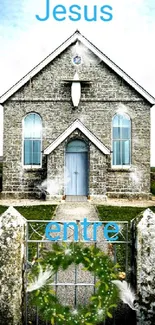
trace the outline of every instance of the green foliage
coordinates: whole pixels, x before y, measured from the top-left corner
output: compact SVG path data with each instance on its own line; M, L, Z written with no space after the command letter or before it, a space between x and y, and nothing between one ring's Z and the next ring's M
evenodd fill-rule
M0 174L1 176L2 172L3 165L0 161Z
M60 268L65 270L72 264L78 265L83 264L84 269L92 273L98 280L95 286L95 293L91 296L89 305L83 306L78 306L76 310L69 307L61 305L56 295L51 291L51 287L49 284L39 288L31 293L31 301L32 305L37 306L41 318L51 322L51 324L64 325L64 324L71 325L75 324L76 325L94 325L105 320L107 317L112 318L113 308L116 308L119 297L118 289L116 287L111 281L118 278L118 265L114 264L110 257L93 245L88 247L81 243L72 243L68 244L64 243L60 244L56 243L52 245L52 251L42 251L42 257L38 261L44 270L50 267L55 274ZM36 266L31 272L31 277L32 274L36 275Z
M155 194L155 181L152 181L151 184L151 192L154 196Z
M2 163L0 163L0 191L2 191Z
M151 173L151 192L154 196L155 194L155 167L151 168L152 172Z

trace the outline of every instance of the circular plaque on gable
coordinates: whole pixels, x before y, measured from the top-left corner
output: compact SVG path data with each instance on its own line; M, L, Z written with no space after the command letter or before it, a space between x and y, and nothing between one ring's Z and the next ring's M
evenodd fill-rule
M80 65L82 62L82 58L78 55L77 55L73 57L73 63L76 65Z

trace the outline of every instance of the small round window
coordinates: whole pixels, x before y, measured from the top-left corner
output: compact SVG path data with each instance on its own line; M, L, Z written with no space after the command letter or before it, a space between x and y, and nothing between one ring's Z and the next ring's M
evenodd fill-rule
M76 55L73 59L73 63L76 65L80 65L82 61L81 57L78 55Z

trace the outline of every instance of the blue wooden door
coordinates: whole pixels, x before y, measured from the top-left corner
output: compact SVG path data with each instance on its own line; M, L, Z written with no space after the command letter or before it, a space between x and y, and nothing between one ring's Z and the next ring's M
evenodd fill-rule
M83 151L84 152L66 152L66 168L68 177L67 178L66 191L66 195L88 195L88 153ZM74 142L74 147L75 145L75 140Z
M75 154L77 155L76 159L77 165L77 195L87 195L87 175L88 171L87 160L87 153L85 152Z

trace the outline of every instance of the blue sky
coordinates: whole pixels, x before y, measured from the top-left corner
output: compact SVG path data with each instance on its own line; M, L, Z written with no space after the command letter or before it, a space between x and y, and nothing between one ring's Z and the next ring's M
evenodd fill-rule
M2 93L38 62L47 55L77 28L98 46L103 52L109 56L155 96L155 89L154 85L155 77L155 70L154 57L155 51L153 42L155 33L155 0L98 0L97 2L94 0L50 0L51 10L54 6L61 3L65 5L67 9L71 4L76 3L82 6L83 3L88 5L91 9L93 5L97 4L98 8L103 5L103 2L112 6L114 19L111 22L105 23L99 20L92 23L85 22L82 18L80 22L71 22L67 18L65 22L55 22L51 14L50 19L46 22L40 22L35 19L35 14L43 14L46 0L0 0L0 69L2 76L0 79L0 95Z
M45 11L45 0L0 0L0 96L3 93L46 56L58 46L78 28L83 34L107 55L153 95L155 96L155 48L154 44L155 34L155 0L104 0L50 0L51 11L56 4L64 4L67 10L71 4L77 4L83 6L84 4L89 6L91 12L92 5L97 5L98 9L105 4L113 6L113 20L107 23L100 21L90 23L83 20L82 18L80 22L72 22L67 19L63 22L57 22L53 19L52 14L49 20L45 22L39 22L35 17L36 14L43 14ZM152 133L152 145L155 149L155 133ZM152 148L152 155L153 163L155 166L155 155ZM155 120L155 114L153 110L152 115L153 124ZM2 139L0 145L0 155L2 150ZM0 132L0 139L2 135Z

